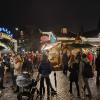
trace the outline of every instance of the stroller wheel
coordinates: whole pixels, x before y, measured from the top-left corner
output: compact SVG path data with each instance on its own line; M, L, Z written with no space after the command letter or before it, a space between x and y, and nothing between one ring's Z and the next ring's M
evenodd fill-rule
M40 90L37 90L37 94L38 96L40 92L38 91Z
M22 100L22 95L20 94L17 95L17 100Z
M17 100L23 100L23 96L20 94L17 95ZM33 96L31 95L27 97L29 98L26 100L33 100Z

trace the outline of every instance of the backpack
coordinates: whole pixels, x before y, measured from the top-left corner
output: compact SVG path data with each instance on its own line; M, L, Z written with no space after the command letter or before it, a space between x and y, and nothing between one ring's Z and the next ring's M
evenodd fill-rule
M94 73L93 72L92 67L89 62L82 62L84 63L84 67L82 72L83 76L83 77L88 78L93 78Z

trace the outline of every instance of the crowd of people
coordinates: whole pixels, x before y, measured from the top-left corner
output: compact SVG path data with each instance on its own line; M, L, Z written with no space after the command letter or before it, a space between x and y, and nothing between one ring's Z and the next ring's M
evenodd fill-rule
M87 54L85 53L79 52L75 55L71 54L73 55L68 56L67 53L68 52L64 52L63 56L62 57L63 72L66 76L68 71L70 72L69 78L70 84L70 86L69 93L72 94L72 83L75 82L77 91L77 96L80 97L82 92L83 93L85 94L83 95L89 96L87 97L92 98L92 95L91 90L89 84L89 79L94 77L94 72L97 71L96 80L96 85L99 86L100 84L100 54L98 54L95 60L92 54L93 53L88 52ZM86 94L86 93L86 88L88 92L88 94Z
M18 88L16 84L16 77L24 71L30 72L28 73L32 74L34 73L33 69L38 69L38 75L40 78L40 97L45 94L45 91L44 80L46 80L47 90L47 95L50 96L50 89L52 94L57 94L57 91L55 91L50 80L50 77L49 77L52 71L53 67L48 58L48 57L47 53L41 53L43 54L35 53L30 53L30 52L28 53L23 55L11 53L9 54L5 54L1 55L0 60L0 90L4 89L5 88L3 84L4 76L6 76L8 72L9 73L11 74L12 84L13 82L12 88L14 91L14 93L18 92ZM72 87L73 82L75 82L76 87L77 91L77 96L80 97L81 97L81 92L85 92L87 88L88 94L84 94L87 96L90 98L92 98L92 95L90 87L88 81L89 79L94 77L94 72L96 68L97 73L96 84L98 87L100 84L100 53L97 57L94 62L94 58L89 54L87 55L84 53L78 52L76 56L74 55L67 56L67 52L64 52L62 56L62 60L63 72L66 76L68 71L70 72L69 77L70 84L69 85L69 93L72 94L73 94ZM93 66L95 65L96 67Z
M0 89L4 89L3 83L4 75L6 77L8 74L9 72L11 75L11 77L13 85L12 87L15 87L16 85L16 78L21 72L26 70L27 71L31 73L32 73L33 69L33 66L36 67L39 61L38 59L39 57L38 56L40 55L31 55L33 54L29 52L29 53L23 55L14 53L4 54L1 55L0 60L0 79L1 77L0 85ZM33 60L35 63L33 65ZM33 59L34 56L34 60Z
M34 74L34 69L37 70L38 70L38 76L37 74L38 79L40 76L40 95L41 97L44 93L45 94L44 78L46 80L47 86L47 90L48 92L47 93L49 97L50 93L50 89L51 91L51 92L53 95L57 93L56 92L52 86L52 84L51 84L49 76L52 70L52 66L48 59L47 55L46 54L34 53L34 54L31 52L28 53L23 55L19 54L9 53L10 54L5 54L1 55L0 60L0 79L1 77L0 84L0 90L5 89L3 80L5 79L5 81L7 80L3 77L5 77L9 74L10 74L12 83L12 88L15 94L16 93L20 90L19 89L16 83L17 76L24 72L27 72L33 77L32 75Z

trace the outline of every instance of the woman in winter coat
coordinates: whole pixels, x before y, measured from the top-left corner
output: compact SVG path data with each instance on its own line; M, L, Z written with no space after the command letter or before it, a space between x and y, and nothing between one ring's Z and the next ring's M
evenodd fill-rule
M69 80L70 82L70 90L69 91L71 95L72 93L72 83L75 82L77 90L77 96L80 97L80 94L78 80L79 68L79 64L77 60L76 60L74 55L72 55L69 62L70 66L69 70L70 72Z

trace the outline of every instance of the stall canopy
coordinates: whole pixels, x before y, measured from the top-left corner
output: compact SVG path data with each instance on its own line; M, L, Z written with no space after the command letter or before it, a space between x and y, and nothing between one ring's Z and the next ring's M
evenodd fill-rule
M56 46L61 44L61 42L55 42L57 43L47 44L46 44L42 46L41 50L48 50Z
M54 34L52 33L54 32L42 32L41 31L42 35L45 35L41 37L43 38L41 38L42 40L40 41L48 42L46 41L50 41L50 43L55 43L56 42L56 38ZM46 37L44 38L42 37ZM48 37L47 38L47 36L48 36Z
M92 48L93 46L93 45L86 43L73 43L68 45L69 47L78 48Z
M9 49L11 48L4 44L4 43L0 42L0 50L4 49L9 50L11 50Z
M0 41L11 48L12 50L17 51L17 40L14 39L10 36L5 33L1 32L0 33Z

